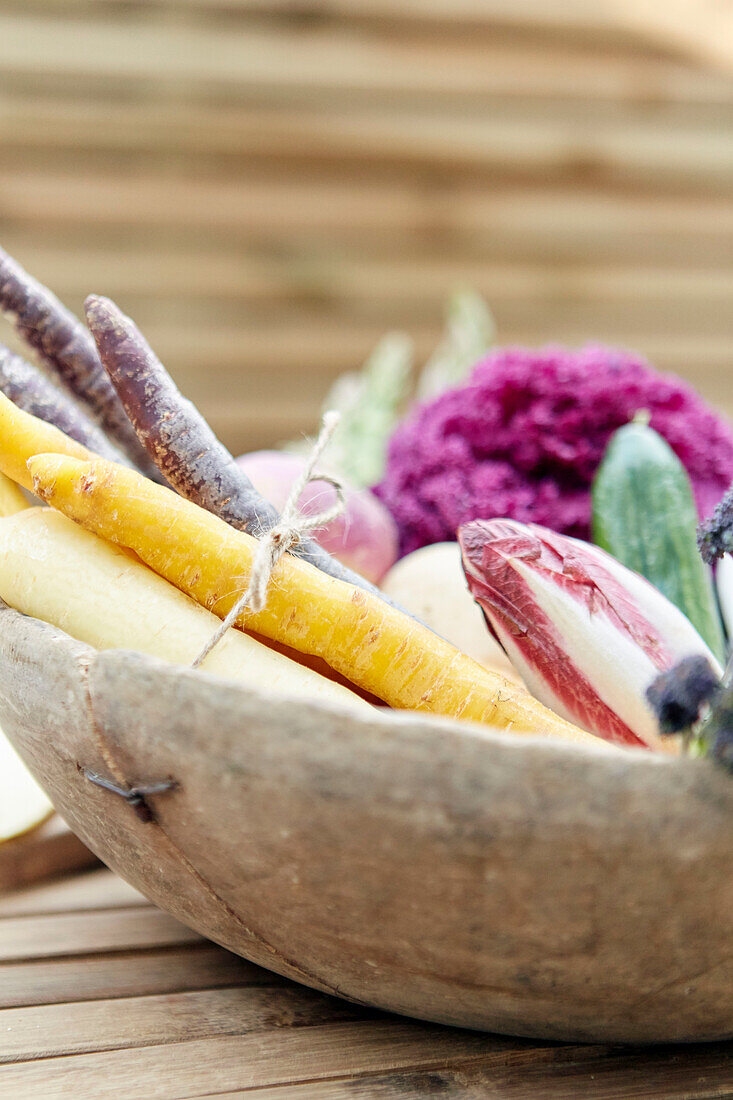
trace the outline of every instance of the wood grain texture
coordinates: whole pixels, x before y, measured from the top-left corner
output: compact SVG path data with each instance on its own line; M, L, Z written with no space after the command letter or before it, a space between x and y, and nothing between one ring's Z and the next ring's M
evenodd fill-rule
M309 1082L304 1090L314 1100L418 1100L435 1095L446 1098L468 1097L474 1100L576 1100L630 1100L727 1100L733 1088L733 1055L728 1045L689 1049L671 1048L663 1050L647 1049L639 1053L615 1050L598 1053L598 1048L564 1048L523 1056L521 1050L498 1066L487 1058L456 1066L416 1072L403 1072L328 1082ZM257 1100L286 1100L294 1094L290 1086L275 1086L256 1090ZM217 1100L230 1100L248 1095L243 1092L216 1093Z
M0 915L7 891L15 890L47 877L66 873L94 865L98 860L71 831L61 818L56 815L36 830L0 844Z
M493 1041L479 1034L424 1027L409 1023L350 1023L289 1029L280 1034L269 1032L182 1042L168 1046L70 1056L0 1068L0 1084L10 1095L31 1096L42 1092L51 1097L87 1095L97 1098L119 1097L121 1089L130 1100L168 1100L172 1097L194 1097L213 1087L220 1091L256 1087L282 1081L298 1084L309 1079L342 1076L347 1069L362 1075L409 1067L434 1068L450 1058L460 1061L482 1056Z
M473 1034L408 1023L293 985L212 945L193 943L179 948L119 952L111 945L85 955L85 917L90 913L128 909L131 890L104 870L14 893L17 912L28 911L31 920L70 907L80 945L72 958L44 961L28 959L0 966L0 1091L15 1098L121 1095L139 1097L217 1096L224 1100L253 1095L272 1100L302 1096L325 1100L421 1098L426 1096L582 1100L591 1095L606 1100L708 1100L729 1095L733 1076L733 1043L686 1047L630 1048L569 1045ZM22 979L26 1008L15 1003ZM152 928L156 911L148 905Z
M710 764L611 749L514 740L454 723L395 713L355 717L334 709L266 699L221 680L130 654L94 652L49 627L5 609L0 634L0 723L82 838L131 883L185 924L287 978L364 1003L443 1022L552 1038L635 1041L722 1038L730 1033L733 846L729 828L733 791L727 776ZM158 948L186 937L172 921L132 908L115 914L89 913L92 944ZM89 783L80 768L104 773L118 783L175 777L178 788L154 800L155 825L142 823L123 800ZM7 918L6 958L37 952L44 917ZM45 954L72 952L77 927L75 916L61 914L49 930Z
M116 909L131 906L139 907L148 903L143 895L121 879L111 875L105 868L98 866L87 873L70 876L68 872L61 877L37 883L18 886L0 896L0 918L11 916L22 916L92 909Z
M0 964L3 1006L12 1007L73 1002L132 996L143 996L248 984L278 985L281 981L278 977L216 947L203 943L156 952L150 950L97 953L82 958L36 959ZM85 956L83 935L77 943L78 955Z
M407 329L424 360L439 338L443 303L456 286L474 284L489 298L502 342L610 342L637 348L661 367L687 376L711 400L733 413L729 376L731 336L727 283L733 252L733 72L705 62L701 41L726 11L716 0L685 40L694 0L666 4L549 4L531 0L158 0L144 5L95 0L0 0L0 241L77 311L87 292L109 293L137 320L178 382L197 402L233 451L269 444L314 428L322 398L335 374L358 366L385 330Z
M131 907L111 913L103 912L86 913L81 918L74 913L64 913L16 918L8 917L0 920L0 963L22 958L55 958L77 952L81 942L85 953L94 952L104 948L122 950L159 947L192 942L200 937L160 911L150 912L146 905L139 908Z
M0 1009L0 1030L5 1037L0 1050L0 1062L28 1061L55 1056L152 1046L287 1027L313 1026L360 1017L355 1009L343 1002L290 985L280 988L251 986L137 997L130 997L16 1009ZM362 1016L367 1018L369 1011L363 1009Z

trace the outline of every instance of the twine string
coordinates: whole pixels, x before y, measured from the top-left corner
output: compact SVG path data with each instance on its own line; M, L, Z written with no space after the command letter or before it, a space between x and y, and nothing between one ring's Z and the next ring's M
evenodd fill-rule
M344 491L340 482L332 477L315 473L315 466L329 443L340 420L340 414L333 409L324 413L321 430L307 462L299 478L294 482L278 523L260 538L254 557L248 586L191 665L194 669L200 666L247 608L255 614L264 607L272 572L282 556L299 544L302 539L311 532L326 525L343 514L345 507ZM336 493L336 501L331 507L315 515L305 515L298 510L298 502L306 486L315 481L331 484Z

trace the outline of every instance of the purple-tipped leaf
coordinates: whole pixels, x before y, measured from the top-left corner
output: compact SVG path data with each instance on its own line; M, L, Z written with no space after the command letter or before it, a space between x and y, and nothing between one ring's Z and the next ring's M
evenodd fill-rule
M601 549L540 527L503 519L471 522L460 529L459 538L468 585L488 624L531 692L542 702L575 723L615 743L672 749L668 739L662 738L645 691L660 673L673 667L683 656L702 655L719 676L721 670L711 652L684 614L645 579L625 567Z

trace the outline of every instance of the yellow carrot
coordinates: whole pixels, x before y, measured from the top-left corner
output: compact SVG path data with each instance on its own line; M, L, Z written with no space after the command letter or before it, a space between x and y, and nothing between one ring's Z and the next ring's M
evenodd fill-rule
M136 650L181 665L190 665L220 624L217 618L141 563L132 553L101 539L52 509L35 507L14 515L0 518L0 599L23 613L44 620L97 649L118 648ZM367 712L370 706L352 692L235 629L228 632L202 665L202 670L277 695L335 703Z
M318 656L356 685L396 707L449 715L522 732L597 743L595 738L553 714L516 685L482 667L414 620L364 591L330 577L292 555L285 555L274 569L264 610L240 616L239 625L307 654ZM135 551L141 561L223 619L247 586L257 542L201 508L130 469L103 460L85 461L54 454L33 456L28 462L34 493L94 533ZM0 444L3 454L15 444L5 436Z
M80 459L90 460L96 457L87 448L73 440L58 428L18 408L4 394L0 393L0 450L2 454L0 461L0 469L4 475L27 490L32 491L32 482L27 466L27 460L31 455L42 452L66 455Z
M22 834L39 825L52 814L53 808L47 797L32 777L1 730L0 731L0 843ZM11 517L32 507L15 482L0 472L0 517Z
M5 475L0 473L0 516L10 516L22 511L31 507L30 503L25 497L19 488L17 484Z

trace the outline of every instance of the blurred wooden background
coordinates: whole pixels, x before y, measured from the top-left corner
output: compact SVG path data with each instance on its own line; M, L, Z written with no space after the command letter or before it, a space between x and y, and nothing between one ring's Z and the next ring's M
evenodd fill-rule
M627 30L586 0L0 0L0 242L76 309L91 289L111 295L136 318L182 386L235 451L266 444L312 427L330 378L359 364L386 329L404 328L425 357L437 339L445 297L458 285L473 284L493 306L502 342L607 340L640 349L659 365L689 377L708 397L733 411L733 75L644 32Z

